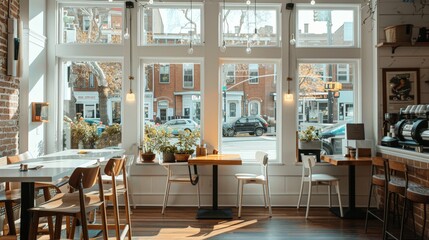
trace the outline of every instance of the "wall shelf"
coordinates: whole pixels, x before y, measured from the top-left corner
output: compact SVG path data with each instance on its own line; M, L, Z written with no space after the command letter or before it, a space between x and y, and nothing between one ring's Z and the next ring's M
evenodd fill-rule
M392 54L394 54L396 49L399 47L429 47L429 42L417 42L413 45L412 46L411 42L394 42L396 43L381 42L376 45L377 48L384 47L390 47L392 50Z

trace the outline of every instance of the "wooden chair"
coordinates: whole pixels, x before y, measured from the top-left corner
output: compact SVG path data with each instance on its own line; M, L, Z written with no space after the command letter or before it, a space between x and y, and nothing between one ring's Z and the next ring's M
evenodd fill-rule
M272 216L271 204L270 195L270 190L268 178L268 154L258 150L255 154L256 161L260 164L261 168L261 174L245 173L239 173L234 175L238 181L237 202L238 208L239 206L238 216L240 219L241 215L242 203L244 184L258 184L262 185L262 187L264 198L264 205L266 209L268 203L269 211L269 216Z
M326 174L313 174L313 168L316 162L316 155L307 155L301 154L302 162L303 163L302 174L301 184L299 197L298 199L297 208L301 207L300 206L304 183L308 182L309 186L308 188L307 205L305 218L308 218L309 209L313 184L318 185L328 185L328 195L329 207L331 207L331 185L334 184L336 188L340 210L341 217L343 217L343 211L342 207L340 190L339 185L339 179L333 176ZM308 174L306 173L308 170Z
M128 192L127 165L127 161L128 161L126 156L122 156L121 158L113 158L109 160L104 169L105 175L111 177L109 181L102 177L103 181L103 186L110 185L109 189L105 188L104 192L104 196L106 201L111 201L113 205L113 209L114 217L115 224L109 224L107 228L114 227L116 235L116 239L124 239L126 235L128 235L128 239L131 240L132 237L131 226L130 210ZM124 198L126 221L126 224L120 224L118 195L122 195ZM92 224L87 227L90 229L99 229L103 226L99 224ZM121 183L117 182L118 176L122 176ZM129 159L130 163L134 159L132 155L132 159ZM122 233L119 231L122 229ZM69 237L73 239L73 236Z
M20 189L10 189L10 185L9 183L5 183L4 189L0 191L0 203L4 205L6 216L7 221L9 228L8 234L11 238L12 237L17 234L15 224L14 214L13 207L15 204L19 204L21 200L21 196ZM7 163L7 157L1 157L0 160L0 165L6 165Z
M387 210L386 207L387 194L386 183L386 179L388 179L387 174L387 159L380 157L375 157L372 159L371 176L371 181L369 193L368 202L365 221L365 232L367 232L368 220L370 215L383 223L383 228L382 232L384 233L385 223L385 215ZM380 214L377 214L377 211L371 209L371 200L373 191L376 186L382 189L384 196L383 213L380 217Z
M33 216L31 225L30 238L32 240L36 239L39 217L54 216L56 217L56 222L55 226L54 239L60 239L61 233L62 220L63 216L69 216L79 220L82 226L82 235L83 239L88 240L87 212L88 213L100 207L101 211L101 221L103 228L103 239L108 239L106 215L106 208L104 198L104 194L100 168L98 165L85 168L76 168L69 179L69 184L72 190L79 190L71 193L60 193L56 195L50 200L40 205L40 206L29 209L29 211ZM83 190L91 188L98 182L99 194L85 194Z

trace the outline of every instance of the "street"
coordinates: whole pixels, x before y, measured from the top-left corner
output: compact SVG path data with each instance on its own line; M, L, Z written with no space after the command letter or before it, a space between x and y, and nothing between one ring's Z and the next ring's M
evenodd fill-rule
M260 150L268 153L269 160L277 159L276 144L276 136L265 136L265 135L257 137L258 136L251 136L247 134L241 134L243 135L238 135L234 137L223 137L222 140L222 148L221 146L222 153L240 153L242 160L249 161L254 160L255 152Z

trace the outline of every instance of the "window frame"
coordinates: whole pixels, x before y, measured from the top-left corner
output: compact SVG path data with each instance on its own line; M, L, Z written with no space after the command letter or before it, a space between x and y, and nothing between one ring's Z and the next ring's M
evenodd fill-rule
M171 66L170 64L160 64L159 73L159 83L162 84L170 84L170 80ZM166 75L168 75L168 81L165 82L163 81L162 80L163 77L162 76L163 74ZM161 69L165 69L168 65L168 73L164 73L162 73Z
M185 89L193 89L195 87L194 64L195 63L183 63L182 66L183 71L182 80L183 82L182 87ZM190 68L192 73L191 75L192 81L191 83L193 84L190 86L186 86L186 82L185 80L187 75L186 74L186 70L190 70L189 69L185 69L186 67L190 67L188 66L193 66Z
M249 64L248 67L248 75L249 79L248 84L252 84L251 85L255 84L259 84L259 64ZM256 72L257 76L257 77L252 76L252 72ZM256 69L255 70L254 65L256 65Z

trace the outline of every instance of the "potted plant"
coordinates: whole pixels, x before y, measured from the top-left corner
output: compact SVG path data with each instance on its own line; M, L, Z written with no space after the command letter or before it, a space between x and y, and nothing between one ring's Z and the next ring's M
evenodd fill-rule
M172 145L170 141L173 136L171 127L158 127L157 130L157 140L158 150L161 154L162 152L163 162L174 162L175 160L174 153L177 151L176 146Z
M145 125L144 137L142 142L140 146L141 156L144 162L153 162L153 159L154 161L156 155L155 152L157 149L158 144L157 137L157 128L153 125Z
M196 129L196 130L192 132L190 131L179 131L178 136L178 141L176 145L177 147L175 154L174 154L176 161L187 161L192 154L195 152L194 146L195 148L200 137L200 131Z
M299 149L321 149L321 142L319 138L319 129L318 129L314 126L308 126L306 129L299 132Z

